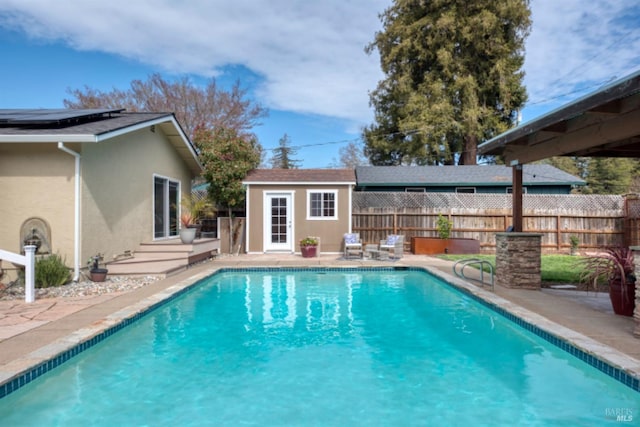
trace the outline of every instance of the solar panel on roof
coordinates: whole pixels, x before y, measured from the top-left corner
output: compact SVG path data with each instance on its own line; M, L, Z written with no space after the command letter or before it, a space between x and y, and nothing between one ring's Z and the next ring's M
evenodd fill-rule
M102 116L106 114L123 112L125 110L120 108L118 109L77 109L73 110L69 109L0 109L0 123L10 125L41 124L60 123L83 119L85 120Z

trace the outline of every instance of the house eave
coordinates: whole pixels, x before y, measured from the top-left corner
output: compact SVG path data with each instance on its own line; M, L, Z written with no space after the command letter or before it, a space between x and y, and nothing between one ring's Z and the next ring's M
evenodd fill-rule
M98 143L133 132L155 126L161 127L164 134L175 149L188 166L191 172L194 177L200 175L204 169L200 162L193 146L172 113L167 115L97 134L75 134L71 133L47 134L0 134L0 143L56 143L60 142L67 143Z
M88 134L58 134L28 135L0 135L0 143L56 143L60 142L71 143L94 143L99 142L98 135Z

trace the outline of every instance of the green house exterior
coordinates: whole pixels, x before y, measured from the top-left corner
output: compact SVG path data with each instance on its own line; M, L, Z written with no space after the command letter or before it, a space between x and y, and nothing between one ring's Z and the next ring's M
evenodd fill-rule
M512 193L512 168L501 165L471 165L469 166L360 166L356 168L357 185L355 191L386 192L445 192L452 193L499 194ZM523 175L523 183L524 191L529 194L570 194L573 188L586 185L585 181L550 165L542 164L524 166Z

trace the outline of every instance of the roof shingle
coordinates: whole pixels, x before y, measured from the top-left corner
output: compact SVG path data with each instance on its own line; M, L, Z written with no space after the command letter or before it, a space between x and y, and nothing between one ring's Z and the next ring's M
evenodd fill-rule
M260 183L321 183L334 182L355 183L356 178L354 169L253 169L242 182L251 184Z
M359 186L374 185L380 186L409 185L498 185L510 183L512 179L512 169L503 165L461 165L459 166L360 166L356 168L357 181ZM523 174L523 183L528 185L555 184L567 184L584 185L585 181L561 170L551 165L543 164L524 165Z

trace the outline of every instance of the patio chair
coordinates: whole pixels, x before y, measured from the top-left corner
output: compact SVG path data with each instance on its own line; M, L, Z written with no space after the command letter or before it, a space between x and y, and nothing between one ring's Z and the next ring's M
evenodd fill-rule
M403 257L404 247L404 235L388 235L387 239L380 241L379 250L382 251L389 251L389 258L397 259ZM393 253L393 256L390 254Z
M363 258L362 242L360 238L359 233L344 233L344 258L347 259L353 256L360 258Z

